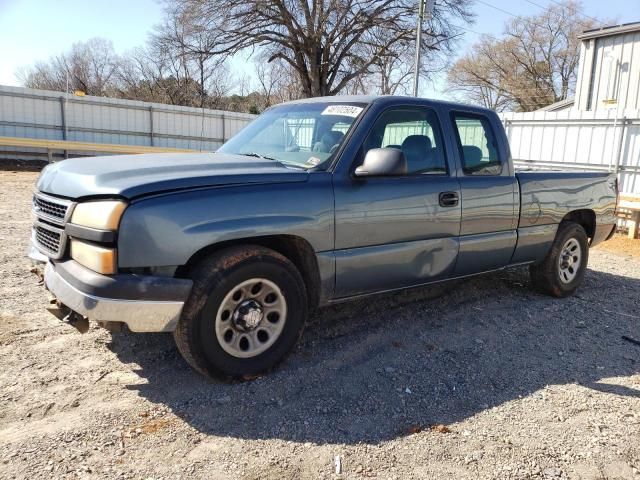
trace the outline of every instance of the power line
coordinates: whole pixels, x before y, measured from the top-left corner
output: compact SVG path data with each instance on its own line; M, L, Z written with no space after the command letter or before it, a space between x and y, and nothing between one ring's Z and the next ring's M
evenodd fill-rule
M497 6L483 0L477 0L478 2L503 13L510 16L541 28L547 28L543 25L541 25L534 22L522 15L519 15ZM602 21L590 16L583 13L575 7L570 8L577 14L595 21L598 25L602 26L606 25ZM546 11L548 9L542 5L531 0L525 0L525 1ZM568 9L568 7L559 2L555 0L548 0L555 4Z
M494 40L499 41L504 40L504 38L499 38L492 34L484 32L479 32L475 30L468 28L469 27L458 26L457 28L473 33L480 36L484 36Z
M519 19L533 25L537 26L541 28L546 28L545 26L535 23L523 16L515 14L509 11L497 6L483 0L477 0L478 2L512 17ZM493 39L497 41L501 39L491 34L477 31L467 27L461 26L456 27L481 36L485 36ZM524 0L529 1L531 0Z
M477 0L478 2L483 4L489 7L506 14L516 18L521 18L521 16L512 13L508 11L496 6L482 0Z
M575 7L570 7L555 0L548 0L551 2L563 8L571 9L577 14L584 17L594 21L601 26L605 26L605 23L601 20L589 15L584 13ZM523 0L544 10L548 8L535 2L531 0Z
M490 38L494 40L500 40L499 38L491 34L487 33L479 32L475 30L468 28L469 27L458 26L457 28L473 33L480 36L485 36Z
M543 25L537 24L524 16L513 13L500 7L498 7L490 3L483 0L477 0L478 2L483 4L489 7L506 14L517 19L525 22L532 25L542 28L547 28Z

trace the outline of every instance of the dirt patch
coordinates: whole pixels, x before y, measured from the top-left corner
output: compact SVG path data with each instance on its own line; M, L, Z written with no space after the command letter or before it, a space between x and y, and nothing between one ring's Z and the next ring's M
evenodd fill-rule
M173 419L161 418L159 419L152 419L145 422L137 425L130 429L129 433L130 435L151 434L159 432L164 429L168 428L172 422Z
M185 365L168 334L112 334L95 327L83 336L45 312L47 296L25 257L30 226L30 199L37 174L0 172L0 366L0 479L62 478L317 479L417 479L640 478L640 347L622 337L640 339L640 260L601 248L593 249L584 284L574 297L559 300L532 293L526 268L505 271L451 284L439 290L423 289L323 309L311 320L295 353L273 373L248 382L228 384L207 381Z
M640 258L640 239L630 239L628 236L620 234L616 234L613 238L596 246L595 249L598 249L616 253L625 256L631 256Z

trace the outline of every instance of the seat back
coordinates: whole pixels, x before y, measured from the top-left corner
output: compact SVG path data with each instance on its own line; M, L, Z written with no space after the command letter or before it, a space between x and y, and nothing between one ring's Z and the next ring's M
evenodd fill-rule
M410 173L419 171L430 167L432 162L431 160L432 154L432 144L430 138L424 135L409 135L402 143L401 148L407 161L408 172Z
M319 142L316 142L311 150L318 152L324 152L326 153L331 152L332 148L340 144L344 136L342 132L332 130L327 132L323 134Z
M476 146L464 145L462 147L464 158L464 167L472 169L472 168L476 167L482 163L482 152L480 148Z

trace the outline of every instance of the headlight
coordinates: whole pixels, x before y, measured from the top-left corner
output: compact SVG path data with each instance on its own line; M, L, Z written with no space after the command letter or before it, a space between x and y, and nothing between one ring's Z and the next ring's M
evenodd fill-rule
M71 239L71 257L80 264L96 272L103 274L115 274L117 271L117 260L115 248L108 248L89 243L76 239Z
M126 203L114 200L108 201L93 201L76 204L71 219L71 223L82 226L99 229L108 230L116 230L118 226L121 217L126 207Z

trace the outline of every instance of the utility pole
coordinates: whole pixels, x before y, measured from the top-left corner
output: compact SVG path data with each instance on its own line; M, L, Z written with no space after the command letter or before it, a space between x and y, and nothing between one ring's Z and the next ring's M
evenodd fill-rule
M421 54L422 32L422 27L425 16L429 19L434 8L435 0L419 0L419 6L416 30L416 39L415 54L414 71L413 94L414 98L418 96L419 77Z

